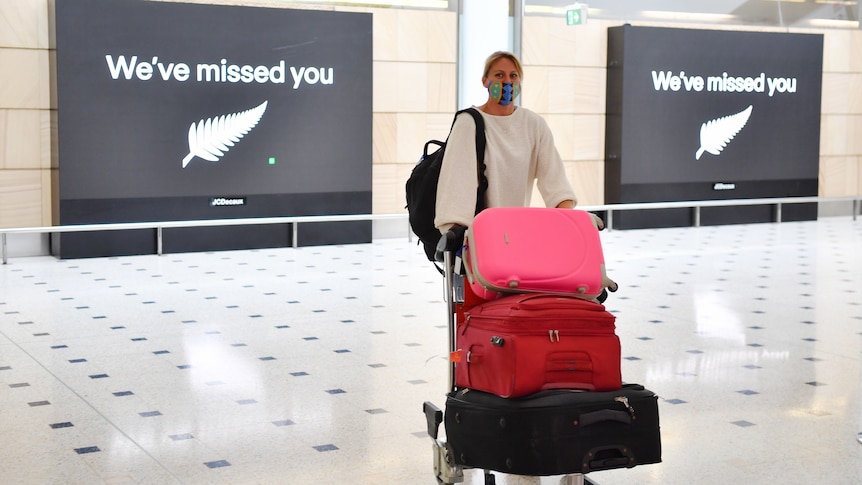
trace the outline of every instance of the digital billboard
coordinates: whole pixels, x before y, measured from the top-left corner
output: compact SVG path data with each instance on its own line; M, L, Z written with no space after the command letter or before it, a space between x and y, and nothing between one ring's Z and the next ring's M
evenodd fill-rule
M59 191L59 224L371 213L372 19L368 13L210 5L132 0L56 0ZM289 226L257 226L253 231L240 227L171 230L165 237L166 252L284 245L290 242ZM153 235L103 233L63 234L59 252L62 257L153 252ZM370 241L370 222L313 224L299 233L302 245Z
M823 35L640 27L628 25L608 29L608 79L606 137L606 203L613 203L805 196L817 195L823 43ZM619 213L615 226L685 225L691 223L689 210ZM769 207L703 208L703 223L748 222L771 219ZM816 206L787 206L783 218L810 218Z

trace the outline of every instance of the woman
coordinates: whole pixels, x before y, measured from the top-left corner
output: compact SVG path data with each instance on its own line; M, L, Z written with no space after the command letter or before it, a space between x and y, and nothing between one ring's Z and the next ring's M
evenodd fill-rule
M534 180L547 207L572 208L576 205L577 199L569 182L560 156L555 146L553 136L545 120L537 114L525 108L514 106L514 100L520 93L520 84L523 73L521 64L513 53L499 51L488 56L481 83L488 89L488 99L483 105L476 107L481 113L485 122L486 146L485 159L488 184L485 207L529 206ZM460 115L456 120L449 136L439 178L436 208L435 225L443 234L454 226L469 226L475 214L476 181L475 124L471 117Z

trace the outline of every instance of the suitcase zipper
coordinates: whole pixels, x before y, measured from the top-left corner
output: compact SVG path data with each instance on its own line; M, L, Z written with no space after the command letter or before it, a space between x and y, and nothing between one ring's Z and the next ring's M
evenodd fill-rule
M622 403L627 409L629 413L631 418L634 422L635 418L636 420L635 411L630 404L628 398L625 396L618 396L614 398L614 401Z
M483 325L484 321L498 322L505 318L480 315L473 315L466 313L464 323L460 325L461 329L460 334L463 335L469 326L484 330L499 331L501 326L495 325L488 326ZM569 329L565 329L563 336L567 334L573 334L577 336L606 336L615 334L613 328L603 325L589 324L579 328ZM523 335L542 335L547 333L552 342L560 342L560 330L555 330L529 329L525 327L520 327L516 325L508 325L511 331ZM538 323L534 323L535 327L540 327L544 325ZM548 318L543 318L542 323L552 319ZM549 322L551 324L560 322Z

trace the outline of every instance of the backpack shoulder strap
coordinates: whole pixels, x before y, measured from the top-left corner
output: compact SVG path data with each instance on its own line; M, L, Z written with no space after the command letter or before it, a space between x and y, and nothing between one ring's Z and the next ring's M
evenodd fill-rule
M485 174L486 166L484 158L486 145L485 127L484 120L480 112L474 108L470 107L463 110L458 111L455 116L457 118L458 114L465 112L469 113L474 119L476 126L476 131L475 140L477 159L477 192L475 214L477 214L485 208L484 196L488 186L488 181Z

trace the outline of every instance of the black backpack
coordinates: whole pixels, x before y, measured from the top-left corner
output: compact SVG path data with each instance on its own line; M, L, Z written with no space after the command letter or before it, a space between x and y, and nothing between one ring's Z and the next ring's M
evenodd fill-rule
M435 253L441 234L434 224L436 208L437 190L439 176L446 144L437 140L430 140L425 144L422 158L414 168L406 184L406 196L409 221L412 230L423 244L426 255L430 261L436 261ZM484 153L486 144L484 122L481 114L475 108L468 108L455 113L455 119L460 114L466 112L473 116L476 126L477 177L478 182L475 214L478 214L484 207L484 195L488 185L485 173ZM436 145L438 148L429 154L430 145Z

